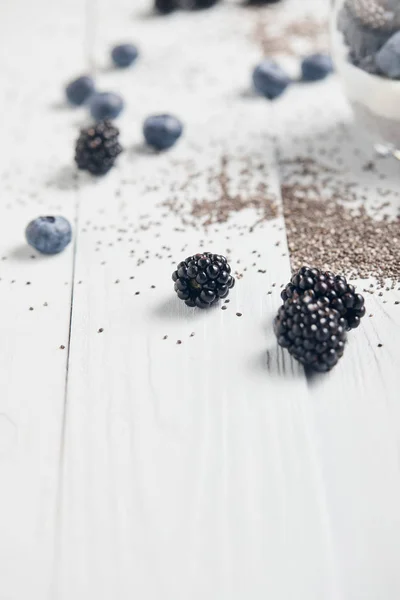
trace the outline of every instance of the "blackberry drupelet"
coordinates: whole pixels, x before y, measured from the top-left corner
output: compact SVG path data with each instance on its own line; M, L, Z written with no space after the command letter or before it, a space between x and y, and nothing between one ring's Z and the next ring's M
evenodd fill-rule
M340 316L339 312L331 308L325 298L316 298L312 291L300 295L295 292L280 308L274 322L274 329L280 346L288 349L289 353L304 365L320 372L326 372L335 366L343 354L346 341L346 320Z
M119 131L109 120L101 121L87 129L82 130L76 144L75 160L79 169L84 169L95 175L102 175L107 173L113 166L117 157L123 151L118 141Z
M214 304L220 299L227 297L230 289L234 286L235 280L231 274L231 269L225 257L220 255L205 252L194 255L187 258L177 266L177 270L173 273L172 278L175 283L174 287L177 294L180 299L184 300L187 306L192 307L206 308Z
M348 284L345 277L336 275L328 271L324 272L318 269L304 266L292 277L291 281L282 291L281 296L284 301L292 297L295 293L302 294L306 291L313 291L316 298L325 299L328 303L330 308L337 310L341 316L346 320L348 330L358 328L361 319L365 314L365 303L364 298L361 294L357 294L354 286Z

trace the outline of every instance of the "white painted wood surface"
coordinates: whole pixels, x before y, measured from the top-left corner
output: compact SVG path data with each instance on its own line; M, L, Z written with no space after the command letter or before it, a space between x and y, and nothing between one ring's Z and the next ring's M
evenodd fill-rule
M277 600L385 600L399 597L400 505L399 447L400 421L398 392L400 297L397 290L367 299L370 314L352 337L342 362L328 376L307 379L300 367L276 346L271 321L278 307L280 287L291 277L283 217L255 226L259 216L251 210L232 215L226 223L203 227L182 226L194 200L219 198L218 182L208 181L226 156L230 192L254 196L261 181L280 204L280 187L289 175L287 163L294 156L318 157L321 145L328 150L339 144L341 157L371 200L378 184L374 175L361 170L370 153L354 158L352 128L346 137L337 124L350 119L336 78L313 87L296 86L273 105L248 93L249 73L262 54L254 35L261 13L228 4L203 13L150 18L144 1L94 2L93 56L100 89L121 91L128 104L119 122L125 152L115 170L99 181L75 174L72 163L73 143L86 112L62 106L64 81L86 69L88 33L83 2L40 0L31 6L18 0L0 6L3 159L1 165L0 280L0 600L109 598L243 600L271 597ZM233 268L243 274L233 291L227 310L191 311L175 298L170 277L175 263L201 246L229 255ZM24 245L23 229L31 217L60 212L75 222L75 244L60 256L43 259ZM171 111L185 120L185 137L170 153L149 155L142 146L141 122L150 112ZM133 70L117 72L108 68L108 48L119 40L136 40L142 57ZM323 19L327 8L323 2L287 0L285 20L299 19L304 13ZM398 163L384 160L378 164L393 192L392 205L398 204ZM176 195L183 208L175 217L162 204Z

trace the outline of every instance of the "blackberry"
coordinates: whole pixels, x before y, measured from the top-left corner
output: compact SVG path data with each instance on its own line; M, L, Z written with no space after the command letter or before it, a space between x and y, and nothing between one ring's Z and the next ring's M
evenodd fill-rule
M398 5L398 0L347 0L345 4L364 27L384 31L395 32L400 26L400 8Z
M187 258L177 266L177 270L173 273L172 278L175 283L174 287L177 294L180 299L184 300L187 306L192 307L206 308L214 304L220 299L227 297L230 289L234 286L235 280L231 274L231 269L225 257L220 255L205 252Z
M358 328L361 319L365 314L364 297L360 294L356 294L355 287L349 284L344 276L335 275L329 271L325 272L315 268L311 268L304 266L292 277L291 281L282 291L281 296L284 301L292 297L295 293L302 294L306 291L312 291L316 299L320 298L326 300L330 308L337 310L341 317L346 320L348 330Z
M343 354L346 341L346 320L340 316L339 312L331 308L325 298L316 298L311 291L300 295L296 293L285 301L279 310L274 322L274 329L280 346L287 349L291 355L304 365L320 372L326 372L335 366Z
M82 129L76 144L75 160L79 169L84 169L95 175L101 175L105 174L112 168L117 157L122 151L121 147L118 140L119 130L108 121L101 121L87 129Z

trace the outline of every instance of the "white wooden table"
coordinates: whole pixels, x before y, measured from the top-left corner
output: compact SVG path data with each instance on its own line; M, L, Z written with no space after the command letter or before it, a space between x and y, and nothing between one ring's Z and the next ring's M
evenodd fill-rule
M230 215L228 221L205 228L189 216L192 201L218 198L218 185L209 182L226 155L231 189L250 195L262 181L279 204L287 160L295 156L314 157L309 141L326 130L326 149L337 143L337 124L351 118L335 77L317 86L296 86L274 104L247 93L252 66L263 56L255 34L262 13L227 4L202 13L150 18L144 0L98 0L92 4L89 31L83 0L16 0L0 4L1 141L0 304L0 600L101 600L135 598L142 600L392 600L400 598L400 428L399 375L400 291L367 297L369 314L351 340L340 364L328 375L308 380L301 368L277 347L271 323L279 304L280 286L291 278L283 216L252 227L259 217L252 209ZM116 168L100 181L75 173L72 156L79 127L86 123L85 111L63 106L63 85L88 67L88 57L94 60L100 89L120 91L128 104L119 124L125 151ZM176 299L170 278L173 265L202 246L229 256L234 269L242 272L227 310L192 311ZM74 243L60 256L42 258L24 244L24 229L29 220L41 214L62 214L74 222ZM149 155L142 147L141 122L150 113L167 111L177 114L186 124L185 136L170 153ZM141 47L141 59L131 71L114 71L108 68L109 45L131 39ZM358 162L343 140L343 159L368 198L373 198L379 181L361 168L371 153L366 146ZM304 14L325 18L327 5L321 0L287 0L286 19L294 21ZM378 163L394 192L400 189L398 164L389 160ZM175 198L176 215L165 205ZM251 175L243 182L243 169L250 166Z

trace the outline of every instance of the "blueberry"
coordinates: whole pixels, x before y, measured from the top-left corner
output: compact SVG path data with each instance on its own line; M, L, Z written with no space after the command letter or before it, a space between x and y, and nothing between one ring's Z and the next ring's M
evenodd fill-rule
M67 86L65 91L68 100L71 104L79 106L86 102L90 96L94 93L95 89L95 85L94 81L91 77L87 76L82 76L70 82Z
M211 8L213 6L218 3L219 0L195 0L194 5L193 7L198 10Z
M400 31L391 36L387 42L383 46L376 55L376 63L380 71L385 75L393 79L397 79L400 78Z
M28 243L38 251L45 254L55 254L60 252L71 242L72 232L70 223L63 216L44 216L35 219L29 223L26 229L26 238Z
M289 76L274 61L267 59L261 63L254 69L252 78L254 86L257 92L271 100L281 95L285 90L291 81Z
M118 117L123 109L124 105L122 97L115 93L106 92L94 94L90 100L90 112L93 118L98 121L108 119L113 119Z
M177 118L171 115L164 114L160 115L149 116L145 121L143 127L143 132L146 142L151 146L158 150L164 150L169 148L174 145L181 135L183 131L183 125Z
M136 60L138 56L138 51L137 47L132 44L127 43L116 46L112 49L111 56L114 63L117 67L126 68L133 64Z
M333 67L332 60L330 56L325 54L313 54L303 59L301 66L302 76L302 80L309 82L318 81L323 79L329 75L333 71Z
M255 6L259 5L259 6L263 5L274 4L281 1L282 0L247 0L246 4L251 6L251 5Z
M179 4L178 0L155 0L154 5L155 11L160 13L163 14L168 14L179 8Z

